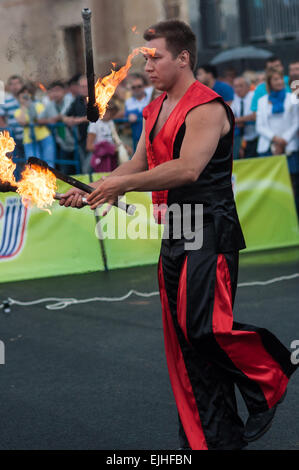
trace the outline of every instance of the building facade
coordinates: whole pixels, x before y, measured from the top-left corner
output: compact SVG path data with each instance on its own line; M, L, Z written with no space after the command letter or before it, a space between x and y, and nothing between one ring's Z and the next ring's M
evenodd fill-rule
M193 27L197 34L199 46L199 62L207 62L224 49L248 45L264 48L281 57L286 66L291 60L298 59L299 41L299 0L194 0L190 10L190 18L197 17Z
M0 16L1 20L0 39L0 81L5 82L10 75L19 74L27 80L38 81L46 85L51 81L59 79L66 79L77 73L84 73L85 67L83 33L81 12L83 8L88 7L92 10L92 24L95 72L98 77L110 73L112 61L122 66L133 48L143 45L144 41L142 35L143 31L152 24L162 19L179 17L188 22L189 5L188 0L10 0L0 0ZM143 64L141 56L134 59L133 68L141 68ZM136 31L131 30L135 25Z
M77 73L84 73L85 67L81 10L87 6L93 11L92 20L95 70L97 76L102 76L110 72L112 61L122 66L132 49L143 44L142 34L145 28L158 21L168 18L179 18L189 23L197 36L199 52L199 63L208 62L219 52L228 48L251 44L265 48L282 57L285 64L298 57L299 43L299 0L65 0L0 0L0 16L1 20L0 39L0 80L5 82L10 75L18 74L29 80L38 81L46 84L55 79L66 79ZM133 69L141 69L143 65L142 57L137 57L134 61ZM252 64L257 69L264 64Z

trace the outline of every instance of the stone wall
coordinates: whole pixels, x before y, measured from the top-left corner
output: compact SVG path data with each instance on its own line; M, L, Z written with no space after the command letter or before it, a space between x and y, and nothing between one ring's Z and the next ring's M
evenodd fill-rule
M0 80L5 81L11 74L19 74L28 80L37 81L46 84L55 79L67 79L77 71L84 71L83 41L79 36L83 34L80 30L82 23L81 12L84 7L90 7L93 13L92 20L94 53L95 71L98 76L108 73L111 68L111 62L116 62L120 65L124 64L128 55L132 49L144 44L142 33L149 25L161 20L175 12L179 12L180 17L188 22L188 0L8 0L1 0L0 5L1 28L0 33ZM137 57L134 61L133 69L140 69L143 65L142 57ZM73 43L81 41L81 50ZM132 26L136 26L136 33L132 31Z

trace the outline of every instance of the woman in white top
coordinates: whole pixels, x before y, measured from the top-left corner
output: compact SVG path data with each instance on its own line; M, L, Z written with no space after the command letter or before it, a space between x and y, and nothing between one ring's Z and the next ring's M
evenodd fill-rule
M256 124L256 129L259 135L258 147L257 149L259 156L265 156L286 154L289 156L298 151L299 109L298 103L294 98L293 94L286 91L284 80L283 73L275 69L271 69L267 72L266 81L268 94L259 99L258 104Z

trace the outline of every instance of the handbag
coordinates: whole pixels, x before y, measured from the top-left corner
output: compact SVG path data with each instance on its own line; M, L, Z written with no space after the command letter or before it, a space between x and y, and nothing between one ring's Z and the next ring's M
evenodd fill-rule
M117 132L113 121L112 120L109 124L110 126L112 137L114 141L117 148L118 160L118 165L120 165L130 160L129 155Z

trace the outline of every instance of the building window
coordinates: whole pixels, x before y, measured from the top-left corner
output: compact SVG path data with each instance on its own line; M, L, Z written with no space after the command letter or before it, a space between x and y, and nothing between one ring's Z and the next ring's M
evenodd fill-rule
M247 34L249 42L273 42L277 39L293 39L298 35L299 25L299 4L298 0L240 0L240 7L247 20Z
M201 0L200 4L201 16L201 28L203 37L202 38L204 47L211 48L225 48L238 46L240 42L239 15L239 5L237 0Z
M81 26L73 26L64 28L64 39L68 63L68 67L70 76L77 74L83 74L85 69L84 60L83 39Z
M164 5L165 15L166 19L169 19L180 18L180 0L164 0Z

